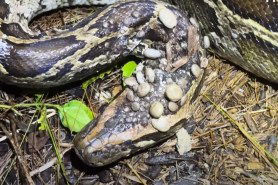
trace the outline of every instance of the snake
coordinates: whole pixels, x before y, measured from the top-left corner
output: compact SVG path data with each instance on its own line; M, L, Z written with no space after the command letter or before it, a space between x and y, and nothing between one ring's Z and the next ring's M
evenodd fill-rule
M132 76L123 80L126 87L100 114L76 135L73 141L75 150L79 157L86 163L92 166L104 166L137 153L166 140L176 134L192 116L204 77L207 64L206 53L212 52L260 78L272 83L278 83L278 14L277 3L271 1L261 0L242 1L238 0L170 0L166 1L144 0L0 0L0 79L2 83L25 88L46 89L57 87L79 81L117 64L129 56L135 56L141 60ZM67 26L63 29L54 29L43 31L34 31L27 26L35 16L54 9L78 5L107 5L75 24Z

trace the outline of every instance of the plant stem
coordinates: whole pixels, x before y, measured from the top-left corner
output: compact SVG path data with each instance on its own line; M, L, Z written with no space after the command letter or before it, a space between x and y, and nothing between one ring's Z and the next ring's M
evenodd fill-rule
M32 107L41 106L52 107L58 109L62 107L60 105L45 103L24 103L22 104L17 104L10 106L12 105L6 105L0 104L0 109L11 109L25 107Z

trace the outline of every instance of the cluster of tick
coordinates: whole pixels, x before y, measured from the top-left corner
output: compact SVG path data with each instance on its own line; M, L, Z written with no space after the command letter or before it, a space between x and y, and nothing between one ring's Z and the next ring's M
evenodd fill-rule
M152 124L156 129L162 132L166 132L170 129L169 124L162 118L170 114L174 114L185 104L186 94L195 79L199 77L207 64L207 59L200 62L198 52L183 66L172 72L166 70L168 63L163 54L166 52L155 48L147 48L142 52L145 58L145 62L138 65L134 76L128 78L123 81L127 85L126 102L122 109L122 114L118 115L124 115L120 122L124 124L134 125L138 123L142 125ZM173 29L177 24L176 15L171 10L164 8L159 14L159 20L169 29ZM176 45L178 44L182 46L183 43L173 43ZM195 24L194 19L191 19L192 24Z

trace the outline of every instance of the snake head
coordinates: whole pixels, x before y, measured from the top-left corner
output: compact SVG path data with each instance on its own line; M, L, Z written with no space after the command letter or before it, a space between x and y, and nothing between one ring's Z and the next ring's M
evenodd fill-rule
M85 163L94 166L103 166L114 162L120 159L125 158L133 154L150 147L174 135L192 115L194 109L194 105L190 103L196 91L197 87L200 82L200 77L196 79L187 73L187 67L182 68L173 73L169 73L159 69L155 69L156 75L156 80L151 85L152 87L149 93L143 97L135 97L132 101L129 94L134 91L129 88L125 89L103 112L100 116L85 127L74 139L74 143L76 152ZM168 107L170 101L166 97L165 92L167 88L167 84L166 79L184 79L187 74L188 80L187 86L181 87L183 93L181 99L177 101L178 109L170 111ZM162 115L158 118L151 114L150 108L154 102L161 102L161 104L164 108ZM134 110L132 106L134 102L138 102L140 104L139 109ZM135 92L133 96L137 96Z
M166 116L161 119L169 124L170 129L166 132L160 132L152 126L150 116L147 116L148 112L143 112L135 115L133 112L126 112L125 99L126 91L108 107L99 118L95 120L80 132L74 139L75 149L77 153L84 162L93 166L103 166L129 156L141 150L143 150L168 138L174 134L177 129L181 128L184 119L180 119L177 123L173 118L173 116Z
M152 133L156 132L150 124L148 124L148 116L144 112L137 114L133 113L130 109L127 109L126 103L128 103L125 97L128 91L126 90L115 100L106 108L100 117L95 120L85 128L75 137L74 142L76 150L79 155L87 164L91 164L93 166L101 166L106 165L118 160L138 151L143 147L150 146L158 141L154 138Z

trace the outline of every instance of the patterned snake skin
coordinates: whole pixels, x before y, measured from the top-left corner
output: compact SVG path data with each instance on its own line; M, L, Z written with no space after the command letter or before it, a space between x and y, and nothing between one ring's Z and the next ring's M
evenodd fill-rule
M210 38L211 44L210 50L222 57L238 65L244 69L258 76L266 79L275 83L278 83L278 3L273 1L259 0L207 0L171 0L172 3L187 11L196 17L202 29L202 34L206 35Z
M174 135L188 120L194 112L195 103L203 77L206 59L203 48L211 51L251 72L272 82L278 83L278 19L277 4L273 3L268 3L262 0L245 1L217 0L173 0L167 2L177 6L154 0L135 0L121 1L106 7L73 26L64 30L53 30L45 32L36 33L28 28L28 22L36 15L56 8L82 4L104 4L116 2L109 0L71 0L67 1L51 0L0 0L0 77L2 82L14 85L31 88L58 86L85 78L115 64L127 56L134 55L142 59L133 77L125 79L126 89L93 121L75 137L74 141L76 153L88 164L95 166L103 166L145 149ZM204 37L200 36L199 31Z

